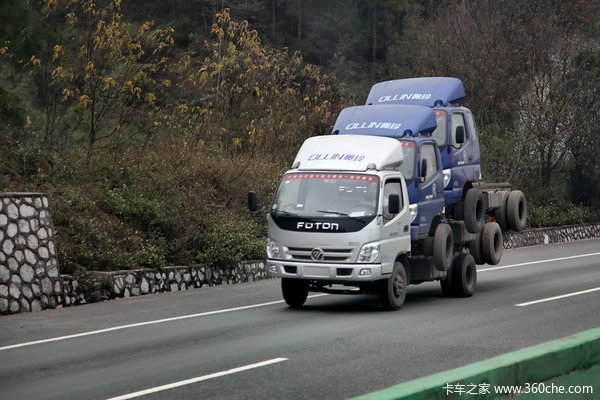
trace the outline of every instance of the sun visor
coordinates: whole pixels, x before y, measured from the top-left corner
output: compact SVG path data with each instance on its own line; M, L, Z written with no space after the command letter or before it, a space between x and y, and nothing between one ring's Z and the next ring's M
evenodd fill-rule
M395 139L383 137L376 137L353 135L329 135L327 136L317 136L309 138L302 145L294 161L295 168L305 171L309 170L318 171L322 170L353 171L365 171L369 169L381 170L395 168L400 165L403 160L403 155L401 143Z
M395 138L400 138L407 135L414 136L420 133L425 133L432 132L438 126L433 109L423 106L388 104L380 106L357 106L344 109L340 114L333 128L333 134L346 135L362 135L379 136Z
M386 81L375 84L371 89L366 102L367 105L391 104L405 104L418 105L430 107L439 106L446 106L450 104L458 104L464 100L465 96L464 87L462 81L456 78L446 77L425 77L423 78L412 78Z

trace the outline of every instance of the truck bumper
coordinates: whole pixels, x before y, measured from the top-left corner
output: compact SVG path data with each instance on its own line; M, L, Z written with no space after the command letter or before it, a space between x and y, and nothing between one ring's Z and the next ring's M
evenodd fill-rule
M333 264L311 263L290 262L282 260L276 260L266 259L266 265L270 276L275 277L295 278L299 279L350 282L370 282L379 280L384 278L381 264Z

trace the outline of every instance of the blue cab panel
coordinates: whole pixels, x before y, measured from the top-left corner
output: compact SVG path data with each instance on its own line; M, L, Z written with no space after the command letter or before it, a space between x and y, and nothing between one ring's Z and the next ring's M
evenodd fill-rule
M421 78L413 78L393 80L381 82L372 86L366 102L367 105L395 104L402 104L417 105L429 107L440 106L447 106L451 104L458 104L464 99L465 95L464 87L460 79L448 77L425 77Z
M375 107L371 106L356 106L343 109L337 119L333 129L332 134L355 134L399 138L407 136L414 136L418 134L432 132L437 126L437 122L433 110L429 107L409 105L389 105Z
M436 123L435 117L432 109L420 106L360 106L343 110L334 129L334 134L356 134L389 137L397 137L402 145L403 156L404 160L399 168L406 180L409 200L410 204L418 204L418 213L410 227L411 238L413 242L428 236L434 218L442 213L445 205L443 181L442 162L435 140L427 137L406 135L398 137L394 135L402 131L401 127L394 130L369 125L383 121L392 121L386 117L392 109L397 112L393 123L402 124L402 128L418 131L422 129L435 129ZM426 158L428 162L426 178L420 179L423 172L421 161ZM388 109L385 113L379 114L378 109ZM356 129L352 126L348 128L349 124L360 124ZM428 118L414 118L419 115ZM363 121L364 117L370 118Z

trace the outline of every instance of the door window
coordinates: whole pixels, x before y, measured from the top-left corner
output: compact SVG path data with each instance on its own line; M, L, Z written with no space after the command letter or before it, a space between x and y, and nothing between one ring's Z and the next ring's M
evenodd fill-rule
M400 198L400 210L404 208L400 180L398 179L390 179L386 181L384 188L383 210L383 214L384 224L390 221L398 215L389 213L389 208L388 203L390 194L397 194Z

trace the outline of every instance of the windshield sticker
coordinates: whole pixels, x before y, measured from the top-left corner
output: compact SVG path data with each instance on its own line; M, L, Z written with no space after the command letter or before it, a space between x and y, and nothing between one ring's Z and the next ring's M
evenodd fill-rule
M346 126L346 130L359 129L374 129L372 128L381 129L388 129L395 130L400 129L402 123L382 122L353 122L355 123L350 123Z
M404 100L429 100L433 95L429 93L405 93L403 94L397 94L392 96L390 95L380 97L378 101L380 103L393 101Z
M331 154L327 153L323 154L318 153L314 153L308 157L308 161L322 161L331 160L350 161L354 161L359 162L364 160L366 156L359 154L345 154L333 153Z

